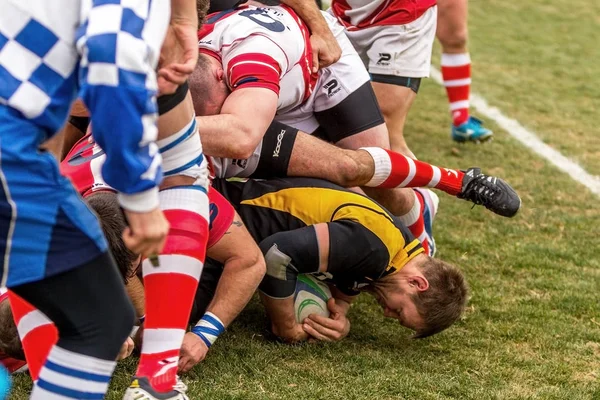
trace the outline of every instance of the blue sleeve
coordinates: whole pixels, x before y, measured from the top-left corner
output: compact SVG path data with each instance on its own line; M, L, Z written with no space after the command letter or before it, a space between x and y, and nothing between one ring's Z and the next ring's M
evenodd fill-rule
M124 208L138 212L148 211L158 206L158 185L162 179L161 158L155 141L157 137L156 74L155 70L169 16L168 1L141 0L134 2L136 9L125 7L119 1L93 0L90 8L82 10L83 22L77 32L77 48L81 56L81 62L79 74L80 95L90 112L94 138L107 155L102 170L103 179L120 193L119 200Z

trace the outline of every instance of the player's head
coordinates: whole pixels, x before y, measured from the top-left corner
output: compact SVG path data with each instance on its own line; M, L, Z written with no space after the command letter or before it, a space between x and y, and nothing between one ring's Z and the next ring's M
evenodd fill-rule
M378 280L373 289L376 298L384 310L384 316L397 319L402 325L416 331L415 338L423 338L440 332L452 325L462 314L466 305L468 290L466 282L462 273L459 269L443 261L423 255L418 255L399 271Z
M215 115L219 114L224 103L230 92L226 82L224 71L220 61L213 57L200 53L195 70L189 77L189 84L196 115L200 116Z
M13 316L8 297L5 295L0 298L0 351L9 356L16 359L23 360L26 358L25 357L15 322L14 321Z
M110 251L125 282L131 277L140 261L140 257L129 250L124 243L122 235L127 223L123 212L119 204L116 193L109 191L101 191L93 193L85 198L90 207L95 211L98 216L104 234L109 245Z

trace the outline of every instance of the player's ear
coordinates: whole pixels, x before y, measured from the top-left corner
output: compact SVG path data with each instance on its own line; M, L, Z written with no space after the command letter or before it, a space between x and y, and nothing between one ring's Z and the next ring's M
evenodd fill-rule
M217 67L216 72L216 77L219 82L223 82L225 78L225 76L224 71L222 67Z
M410 286L414 287L418 291L426 291L429 287L429 283L427 279L423 276L419 275L415 275L408 278L408 282Z

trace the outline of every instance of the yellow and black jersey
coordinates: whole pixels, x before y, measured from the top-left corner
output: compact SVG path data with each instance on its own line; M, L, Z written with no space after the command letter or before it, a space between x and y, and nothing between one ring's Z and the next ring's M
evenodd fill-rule
M250 180L246 182L231 182L216 180L213 184L235 207L255 240L259 243L266 238L279 232L293 230L320 223L330 223L330 254L327 274L339 288L346 291L358 288L364 284L401 269L404 265L423 250L420 243L400 221L372 199L323 180L307 178L286 178L269 180Z

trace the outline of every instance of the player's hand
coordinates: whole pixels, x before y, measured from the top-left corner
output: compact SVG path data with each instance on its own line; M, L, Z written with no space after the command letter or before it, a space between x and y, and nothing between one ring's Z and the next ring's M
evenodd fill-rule
M179 20L175 21L171 20L161 51L159 60L158 83L159 95L170 94L174 93L178 86L182 85L187 79L190 74L194 71L198 57L197 25L191 21Z
M279 327L272 323L272 333L285 342L290 343L295 343L305 341L308 339L308 334L304 330L301 324L296 324L292 327Z
M130 356L132 353L134 349L134 342L132 338L128 337L127 337L126 341L123 344L121 348L117 357L117 361L120 360L124 359Z
M145 257L155 254L159 254L162 250L169 230L169 224L160 209L157 208L151 211L142 213L124 210L129 226L125 228L123 235L123 239L126 246L135 254L140 254Z
M313 56L313 65L312 72L317 73L320 68L324 68L338 61L341 57L342 51L336 39L331 30L327 29L317 34L313 32L310 38Z
M187 372L192 369L195 365L204 360L209 349L201 338L189 331L184 337L180 353L180 357L178 366L180 372Z
M303 321L303 328L305 332L316 339L324 341L338 341L347 336L350 330L350 323L345 314L345 310L336 303L334 297L328 300L327 306L330 312L330 316L329 318L317 315L318 314L311 314Z

